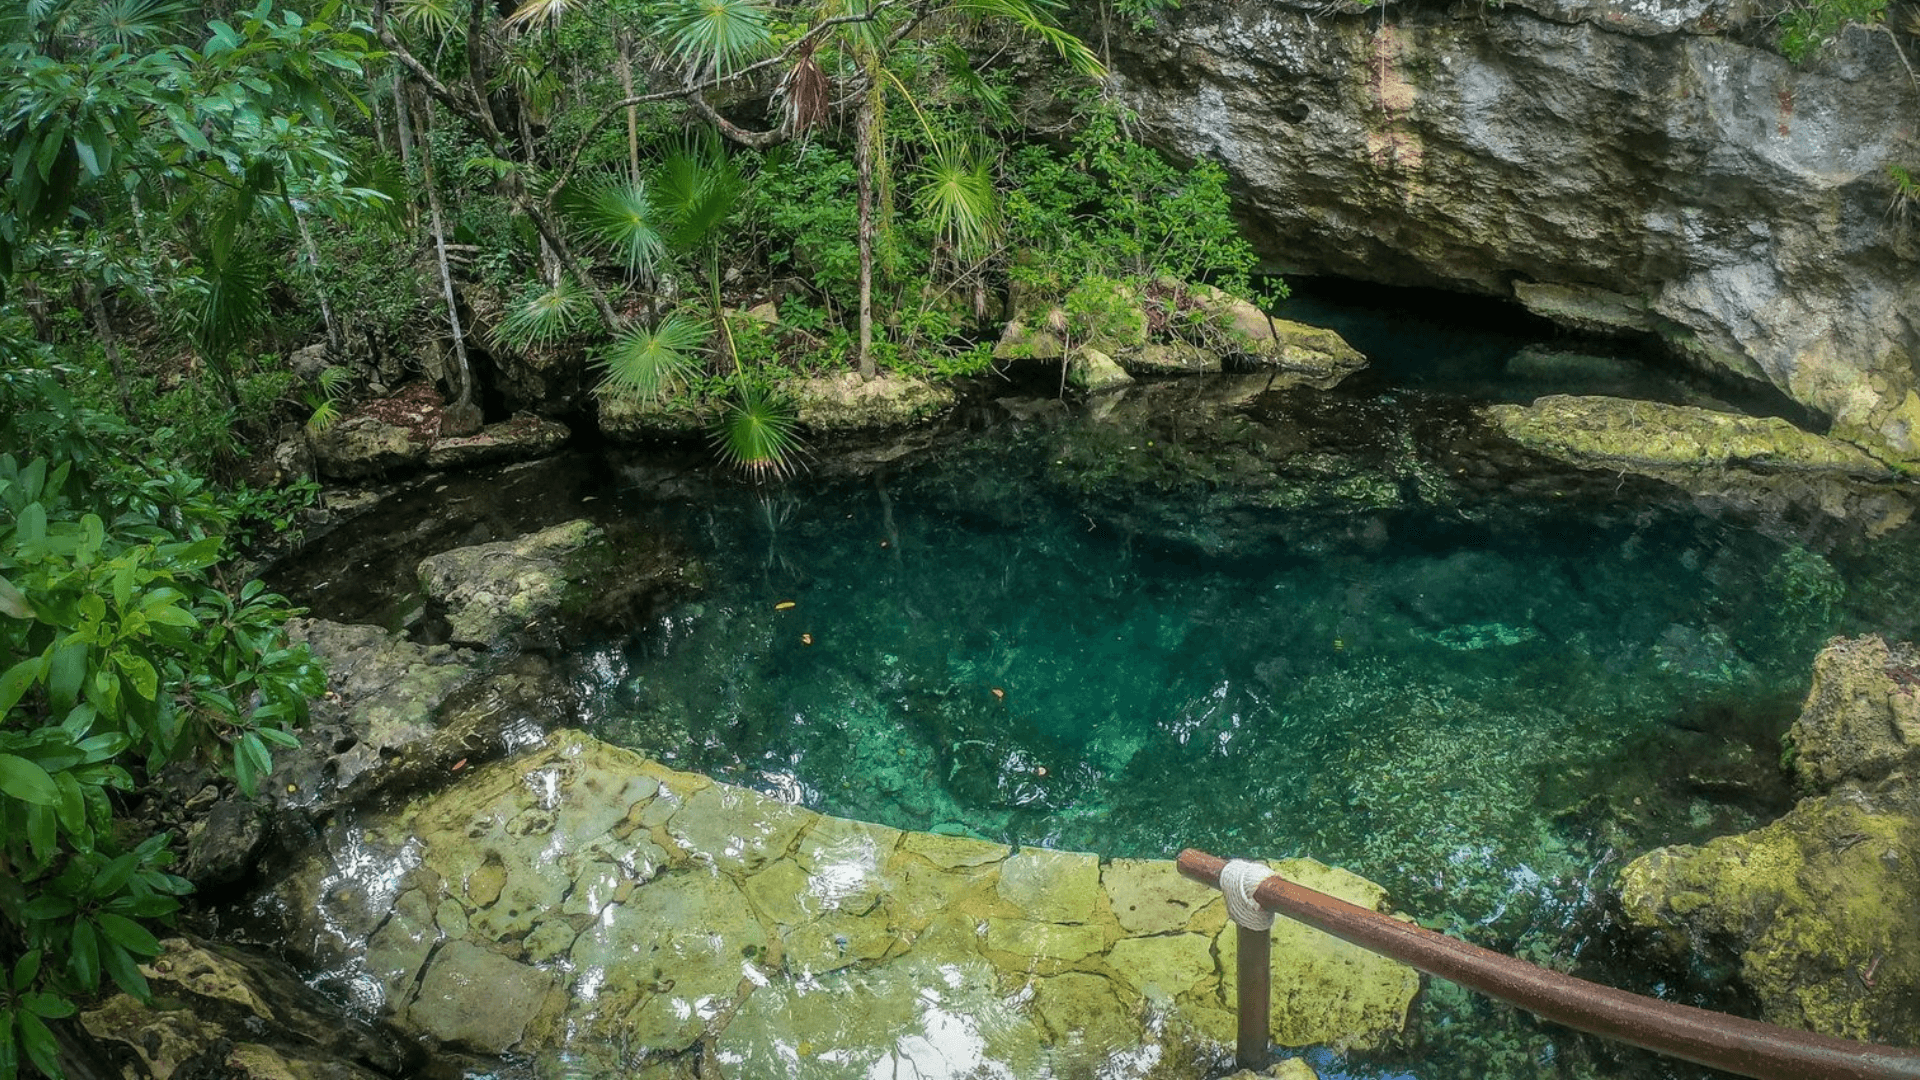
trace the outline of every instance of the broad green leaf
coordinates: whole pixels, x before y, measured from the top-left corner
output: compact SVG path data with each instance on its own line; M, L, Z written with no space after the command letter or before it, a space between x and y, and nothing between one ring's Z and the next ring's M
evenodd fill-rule
M25 809L26 835L34 858L43 864L51 863L58 855L58 825L57 816L50 806L29 804Z
M42 895L24 905L21 910L23 916L29 919L42 921L66 918L74 912L75 906L72 900L64 896Z
M134 958L118 944L110 940L101 942L101 961L104 969L121 989L142 1002L150 1000L151 995L146 981L139 971Z
M98 988L101 969L101 964L99 943L92 923L83 917L74 921L70 937L69 970L84 990L90 993Z
M85 798L78 781L71 772L63 770L53 777L60 796L55 808L60 825L71 835L76 836L88 831L86 816Z
M53 1036L40 1018L29 1011L17 1010L16 1014L20 1030L21 1045L30 1061L47 1077L60 1077L64 1075L58 1063L58 1048Z
M4 577L0 577L0 614L17 619L31 619L34 615L33 610L25 595Z
M65 715L75 707L88 668L89 646L85 640L70 640L53 650L48 663L47 686L49 704L54 715Z
M41 541L45 539L47 520L44 506L38 502L31 502L16 516L16 533L20 540L30 543Z
M189 612L170 604L145 611L146 618L151 622L163 625L192 629L200 624Z
M52 806L60 801L59 791L52 778L41 766L24 758L8 754L0 754L0 792L36 807Z
M32 993L24 996L23 1002L30 1011L39 1016L50 1019L62 1019L72 1016L77 1010L75 1004L63 997L48 993Z
M0 717L12 709L41 675L44 668L44 657L34 656L17 663L0 676Z
M121 891L138 866L138 860L135 854L127 853L114 858L101 867L87 887L87 895L97 899L104 899L115 895ZM102 930L107 929L103 921Z
M150 957L158 955L161 950L160 943L145 927L123 916L103 912L98 917L99 928L106 937L135 956Z
M143 657L127 652L113 653L115 663L130 682L138 695L148 701L154 700L158 687L158 676L152 664Z
M133 577L137 567L130 556L123 556L116 566L112 587L115 606L120 611L126 611L131 601L133 585Z
M13 967L11 988L16 992L24 991L33 983L40 970L42 955L42 950L36 948L29 951L20 957Z
M298 738L292 734L281 729L269 726L257 729L261 738L276 745L289 749L299 749L301 744Z

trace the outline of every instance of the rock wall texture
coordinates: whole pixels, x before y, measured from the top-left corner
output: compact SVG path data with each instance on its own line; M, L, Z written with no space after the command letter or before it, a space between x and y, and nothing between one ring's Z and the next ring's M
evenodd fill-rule
M1528 0L1496 6L1392 5L1361 12L1310 1L1230 4L1206 0L1166 13L1153 33L1109 35L1120 99L1140 113L1144 137L1180 157L1220 161L1233 176L1254 241L1281 270L1506 295L1569 326L1656 333L1692 363L1765 381L1834 421L1834 433L1898 459L1920 459L1920 403L1914 367L1920 356L1920 238L1887 215L1894 188L1886 166L1920 162L1920 100L1888 34L1852 31L1804 68L1719 32L1753 23L1738 0Z

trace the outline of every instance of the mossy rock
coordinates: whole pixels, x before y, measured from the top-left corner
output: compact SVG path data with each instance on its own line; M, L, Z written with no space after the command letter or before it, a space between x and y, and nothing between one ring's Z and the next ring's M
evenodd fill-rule
M1874 480L1893 478L1892 470L1854 445L1807 432L1778 417L1754 417L1693 407L1611 397L1557 395L1540 398L1528 406L1496 405L1486 407L1485 416L1499 429L1527 448L1577 464L1598 467L1715 468L1733 466L1769 472L1821 472Z
M1767 1021L1837 1036L1906 1045L1920 1044L1920 1017L1910 1004L1920 996L1920 786L1907 784L1894 791L1869 794L1853 790L1805 800L1783 819L1754 832L1715 839L1704 845L1661 848L1637 859L1623 871L1619 883L1625 922L1647 932L1679 961L1694 949L1712 953L1731 942L1741 982L1760 1000Z

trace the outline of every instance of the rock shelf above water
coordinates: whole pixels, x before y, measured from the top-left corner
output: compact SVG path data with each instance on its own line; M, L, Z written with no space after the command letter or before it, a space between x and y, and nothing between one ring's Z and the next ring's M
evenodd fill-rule
M640 1075L691 1076L693 1047L720 1060L728 1076L863 1076L913 1065L921 1076L1036 1076L1074 1066L1117 1076L1192 1075L1232 1038L1233 931L1216 891L1181 878L1169 860L1116 860L899 830L819 815L564 730L521 757L488 765L449 789L346 831L278 886L279 899L310 924L292 944L311 964L355 976L400 1027L458 1050L567 1057L571 1068L650 1069ZM1379 1046L1400 1032L1420 983L1415 971L1284 921L1275 928L1273 1037L1283 1045ZM1290 878L1364 906L1385 910L1385 892L1362 878L1305 859L1272 864Z

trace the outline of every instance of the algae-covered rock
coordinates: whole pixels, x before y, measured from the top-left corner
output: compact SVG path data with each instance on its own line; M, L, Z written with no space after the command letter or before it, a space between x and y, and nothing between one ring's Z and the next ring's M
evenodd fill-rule
M1641 475L1679 487L1705 502L1776 512L1811 509L1831 517L1859 521L1876 537L1907 522L1913 514L1914 493L1898 480L1896 471L1851 443L1807 432L1778 417L1752 417L1702 408L1604 396L1582 397L1558 395L1540 398L1528 406L1492 405L1481 412L1491 425L1530 450L1583 468Z
M1920 992L1920 787L1905 784L1896 792L1869 794L1855 790L1805 800L1784 818L1755 832L1715 839L1704 845L1657 849L1629 864L1619 882L1625 919L1677 953L1731 943L1741 982L1760 1000L1766 1020L1838 1036L1910 1045L1920 1042L1920 1018L1910 1004Z
M943 1075L1181 1077L1217 1064L1233 1028L1217 941L1226 920L1216 891L1168 876L1172 865L1130 861L1104 882L1097 857L896 830L826 817L697 775L683 773L566 730L521 757L472 769L458 785L329 834L332 846L289 874L276 891L280 906L302 920L284 936L291 952L349 974L401 1028L451 1045L538 1056L623 1045L627 1061L662 1061L702 1044L741 1076L863 1076L940 1063ZM1402 1029L1406 1015L1375 1010L1374 973L1337 985L1312 949L1275 952L1276 985L1312 984L1340 999L1314 1016L1289 1021L1286 1037L1312 1043L1375 1045ZM1126 899L1131 929L1116 918L1115 897Z
M1890 644L1876 635L1854 639L1835 639L1815 658L1812 687L1802 711L1788 735L1794 751L1793 766L1803 785L1814 790L1828 790L1844 782L1867 783L1882 780L1892 772L1920 773L1920 648L1905 642Z
M1327 390L1368 364L1366 358L1333 330L1275 318L1256 305L1205 284L1192 284L1185 286L1201 305L1209 329L1218 337L1221 350L1257 365L1276 368L1290 375L1299 384Z
M782 387L793 396L800 422L817 433L837 433L882 430L906 425L936 416L953 405L956 395L950 387L899 374L864 380L857 372L847 372L785 382Z
M657 400L647 400L633 395L603 392L596 395L598 429L610 439L626 442L699 437L713 428L721 417L721 405L717 400L683 394L669 394Z
M1557 395L1542 398L1528 406L1490 405L1485 412L1497 427L1528 448L1573 462L1595 466L1700 467L1735 465L1759 470L1826 472L1867 479L1891 479L1892 471L1856 446L1807 432L1778 417L1752 417L1692 407L1618 398Z
M356 480L410 470L424 464L433 442L432 432L424 433L408 425L390 422L376 415L354 416L334 423L311 440L316 469L324 476L339 480Z
M452 642L485 648L559 608L570 586L570 560L581 550L604 537L601 528L581 518L512 540L461 548L427 557L417 567L425 594L446 604Z
M228 945L178 937L163 940L161 954L139 967L154 995L147 1005L119 993L82 1014L79 1022L94 1039L123 1050L140 1068L127 1074L163 1080L176 1076L251 1076L259 1080L366 1080L410 1073L426 1065L422 1049L388 1028L342 1017L336 1004L308 986L283 962Z
M1732 953L1741 983L1761 1002L1767 1020L1841 1036L1909 1046L1920 1042L1920 938L1920 758L1913 698L1920 676L1913 667L1920 650L1870 637L1832 641L1815 662L1814 685L1791 734L1795 769L1804 785L1818 792L1770 826L1700 845L1660 848L1633 861L1619 878L1624 918L1672 955Z
M1067 380L1074 386L1089 393L1099 393L1120 388L1130 384L1134 381L1121 366L1108 354L1090 346L1084 346L1074 350L1068 362Z

